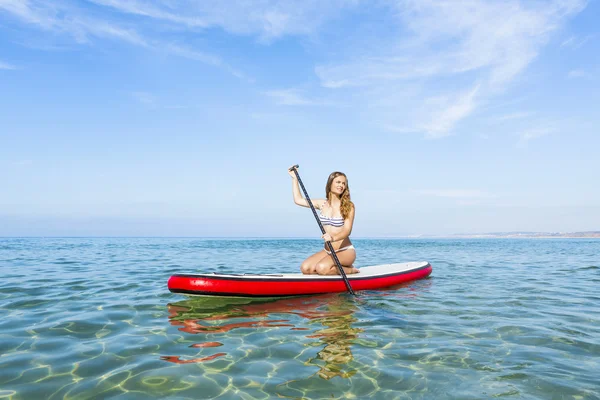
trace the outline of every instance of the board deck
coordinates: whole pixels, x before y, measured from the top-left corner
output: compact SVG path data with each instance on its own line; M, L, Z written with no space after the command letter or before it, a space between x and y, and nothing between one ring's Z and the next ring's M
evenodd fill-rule
M258 297L276 297L306 295L337 292L343 292L347 290L341 275L305 275L300 273L278 274L232 274L208 273L206 274L178 274L171 276L168 282L168 287L171 292L189 295L215 296ZM390 286L405 282L424 278L430 275L432 271L431 265L427 261L399 263L370 266L360 268L359 273L347 275L348 280L354 291L359 290L371 290Z

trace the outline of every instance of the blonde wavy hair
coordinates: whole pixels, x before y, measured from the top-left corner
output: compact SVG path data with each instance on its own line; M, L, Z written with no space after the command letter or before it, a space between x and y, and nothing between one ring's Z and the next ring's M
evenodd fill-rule
M342 193L340 197L341 203L340 207L341 215L344 219L346 219L354 207L354 205L350 198L350 191L347 177L344 173L337 171L330 173L326 186L326 200L330 201L331 186L334 179L340 176L344 176L346 179L346 188Z

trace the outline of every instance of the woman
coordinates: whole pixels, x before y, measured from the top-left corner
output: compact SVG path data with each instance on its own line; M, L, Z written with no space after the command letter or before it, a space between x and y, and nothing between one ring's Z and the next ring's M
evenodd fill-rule
M312 200L313 206L320 211L320 220L325 230L322 237L325 241L324 249L307 258L301 265L301 271L305 274L333 275L339 274L339 270L327 246L326 242L330 241L339 261L347 275L360 272L352 265L356 258L356 253L349 237L351 233L355 214L354 205L350 199L350 193L346 175L341 172L332 172L329 177L326 186L326 199ZM292 178L293 195L295 204L305 207L310 207L306 199L302 196L296 174L292 167L287 171Z

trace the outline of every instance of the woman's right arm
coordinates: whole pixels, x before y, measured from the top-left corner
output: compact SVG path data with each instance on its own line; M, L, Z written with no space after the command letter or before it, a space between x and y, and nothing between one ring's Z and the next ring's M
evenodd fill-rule
M310 207L307 200L302 196L298 180L296 175L294 171L290 168L288 172L292 179L292 188L294 203L300 206L306 207ZM318 199L312 201L315 208L320 210L323 200Z

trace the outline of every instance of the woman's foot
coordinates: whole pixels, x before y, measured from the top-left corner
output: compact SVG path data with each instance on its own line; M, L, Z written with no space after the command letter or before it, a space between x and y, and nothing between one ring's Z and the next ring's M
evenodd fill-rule
M347 274L353 274L361 272L356 268L354 266L346 267L343 266L344 272Z

